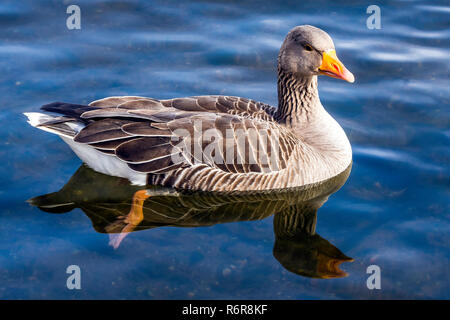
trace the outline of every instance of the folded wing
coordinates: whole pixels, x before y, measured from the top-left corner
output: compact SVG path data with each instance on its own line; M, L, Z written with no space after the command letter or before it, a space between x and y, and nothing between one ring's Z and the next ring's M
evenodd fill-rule
M104 153L117 157L135 171L147 173L164 173L178 168L190 166L200 163L228 172L237 173L260 172L267 173L284 169L297 141L295 136L274 121L272 117L274 109L267 105L243 98L222 96L207 96L159 100L149 98L127 97L111 97L95 101L87 106L60 104L56 103L44 106L44 110L57 112L65 116L85 123L85 127L74 136L74 141L89 145Z

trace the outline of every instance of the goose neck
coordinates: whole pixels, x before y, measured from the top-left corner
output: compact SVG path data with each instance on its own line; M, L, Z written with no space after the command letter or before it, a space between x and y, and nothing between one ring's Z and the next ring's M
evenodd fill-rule
M285 72L279 69L278 72L278 109L275 115L277 121L286 125L294 127L305 123L311 120L314 116L322 107L319 99L317 83L317 76L305 77L299 77Z

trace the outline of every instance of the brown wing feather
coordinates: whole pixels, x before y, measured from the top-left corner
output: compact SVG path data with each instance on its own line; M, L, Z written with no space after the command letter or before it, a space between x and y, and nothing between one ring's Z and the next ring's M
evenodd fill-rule
M130 135L121 130L121 126L128 123L130 123L133 121L124 119L114 118L108 118L102 119L92 122L85 127L75 136L74 141L81 143L97 143L107 141L122 139L130 137Z
M89 106L94 107L102 108L109 107L116 107L122 104L130 101L143 100L153 101L157 102L159 101L151 98L150 98L135 96L112 96L114 97L109 97L97 100L90 103Z
M172 134L170 130L159 129L151 125L153 124L149 122L133 122L124 125L120 128L126 133L136 136L172 136Z
M295 137L276 123L271 123L258 119L245 118L241 116L236 116L206 113L203 117L199 116L188 118L171 120L167 124L177 138L182 141L178 145L186 159L193 161L199 161L228 172L265 172L278 171L286 168L286 160L291 154L295 145L289 142ZM201 124L201 130L202 134L196 139L194 134L200 130L196 128L196 123ZM283 149L278 148L281 143ZM272 133L279 132L278 136Z
M129 163L141 163L150 161L153 159L161 157L172 154L173 147L170 143L170 138L166 137L144 137L142 138L137 138L130 141L125 142L121 144L115 149L115 153L120 159L125 161Z

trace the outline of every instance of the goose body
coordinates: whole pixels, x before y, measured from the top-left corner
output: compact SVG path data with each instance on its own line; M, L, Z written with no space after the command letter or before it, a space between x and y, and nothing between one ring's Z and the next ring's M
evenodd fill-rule
M342 172L350 165L352 157L351 147L344 131L322 106L317 91L317 74L324 74L352 82L354 78L336 57L332 40L324 31L311 26L300 26L291 30L282 45L278 59L278 109L250 99L228 96L201 96L163 100L133 96L111 97L92 102L88 106L56 102L43 106L42 110L58 115L42 113L26 113L31 125L59 135L88 166L101 173L127 178L134 184L142 185L151 184L177 188L208 191L235 191L264 190L297 187L326 180Z

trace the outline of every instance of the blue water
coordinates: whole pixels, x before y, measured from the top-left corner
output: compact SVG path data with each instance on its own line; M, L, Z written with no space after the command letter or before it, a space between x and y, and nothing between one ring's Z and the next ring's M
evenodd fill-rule
M262 2L238 1L192 1L184 3L161 1L76 1L81 9L81 30L67 30L66 23L68 1L1 1L0 6L0 95L1 99L0 154L0 299L100 299L209 299L327 299L450 298L450 219L450 129L449 86L450 8L446 1L384 1L381 5L381 30L366 28L368 2L304 1ZM96 231L88 216L79 207L66 214L48 214L27 203L26 199L61 190L82 163L58 137L29 127L21 112L38 110L45 102L62 101L84 104L96 99L116 95L139 95L157 98L168 98L207 94L222 94L246 97L276 105L276 57L285 33L298 24L311 24L324 29L333 37L339 58L356 77L354 85L322 76L318 82L322 103L344 128L353 146L354 164L347 183L318 210L316 232L355 261L340 266L349 276L336 279L316 279L289 272L272 255L274 241L273 216L261 220L219 224L196 228L161 227L130 233L116 251L110 246L107 234ZM381 290L369 290L366 285L368 265L377 264L381 270ZM68 290L66 268L74 264L81 267L81 290Z

